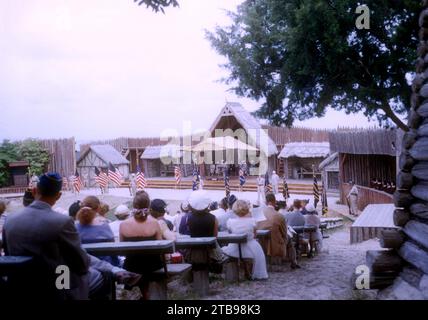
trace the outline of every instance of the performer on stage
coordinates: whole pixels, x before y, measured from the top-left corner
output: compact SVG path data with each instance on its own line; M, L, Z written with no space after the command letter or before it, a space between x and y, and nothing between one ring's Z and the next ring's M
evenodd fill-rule
M136 196L137 188L136 178L134 173L132 173L130 177L130 183L129 188L131 197L135 197Z
M276 173L276 171L272 171L271 181L272 185L272 190L275 195L279 193L279 186L280 178Z
M243 187L246 181L245 173L246 175L245 169L243 165L241 165L239 172L239 184L240 182L239 191L241 192L243 191Z
M257 179L257 195L258 199L257 201L258 205L262 205L261 204L260 200L265 198L265 179L263 176L259 175Z

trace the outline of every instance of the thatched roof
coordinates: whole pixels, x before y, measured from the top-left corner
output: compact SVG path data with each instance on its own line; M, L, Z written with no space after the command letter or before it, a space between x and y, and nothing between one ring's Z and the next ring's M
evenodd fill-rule
M256 148L230 136L226 136L222 137L214 137L208 138L204 140L198 144L194 146L189 148L189 151L214 151L225 150L229 149L238 150L257 151L257 148Z
M228 102L222 110L211 126L210 131L212 134L217 127L218 127L219 123L223 117L234 117L237 121L247 133L251 139L255 141L257 147L263 152L263 146L260 146L260 141L267 141L267 149L265 153L269 156L273 155L278 153L278 150L274 142L264 130L261 125L259 121L254 118L241 104L237 103Z
M351 154L380 155L387 155L396 156L396 151L399 147L397 139L397 130L368 129L365 130L361 130L345 132L332 132L329 137L331 149L334 152Z
M278 158L288 158L292 157L307 158L323 158L329 155L330 151L330 146L328 142L298 142L292 143L285 144Z
M106 164L111 163L115 165L129 164L129 161L119 152L112 146L107 144L103 145L92 145L88 148L81 154L79 160L76 162L78 163L85 158L87 154L91 151L95 153L100 159L106 163Z
M338 153L336 152L331 154L318 165L319 169L322 170L328 166L332 165L335 161L336 163L338 159ZM338 166L337 167L338 169Z
M149 146L146 148L141 156L141 159L151 160L165 158L177 158L181 157L182 153L179 145L171 145L169 144L167 145Z

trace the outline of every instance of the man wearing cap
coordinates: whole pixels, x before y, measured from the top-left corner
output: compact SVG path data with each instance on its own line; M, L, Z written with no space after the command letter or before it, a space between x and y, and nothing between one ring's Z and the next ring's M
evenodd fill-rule
M165 218L166 209L167 205L166 202L160 199L155 199L151 201L150 209L150 213L158 222L160 226L162 233L162 237L167 240L175 240L176 236L174 232L173 231L174 226L173 223Z
M24 256L31 256L35 258L34 273L26 274L20 279L25 286L26 294L34 295L35 297L59 300L68 299L81 299L88 296L87 276L90 260L85 251L81 248L79 236L74 223L70 217L54 212L51 208L61 196L62 180L60 175L56 173L48 173L41 176L35 190L35 201L20 212L9 217L4 226L3 235L4 248L7 255ZM70 288L59 290L56 285L56 281L58 277L57 270L58 266L66 266L69 271Z

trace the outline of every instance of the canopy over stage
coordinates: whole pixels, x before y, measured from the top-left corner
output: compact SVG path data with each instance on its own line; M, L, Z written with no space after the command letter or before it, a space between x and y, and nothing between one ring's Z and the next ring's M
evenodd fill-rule
M393 221L393 213L395 208L393 204L369 204L364 210L351 227L350 232L350 240L351 244L360 242L368 240L374 238L379 238L382 230L389 229L398 229L395 225Z
M313 173L319 175L318 169L319 165L330 153L330 146L329 142L295 142L285 144L278 157L278 158L283 160L284 168L284 172L287 178L291 177L294 179L302 179L306 177L312 177Z

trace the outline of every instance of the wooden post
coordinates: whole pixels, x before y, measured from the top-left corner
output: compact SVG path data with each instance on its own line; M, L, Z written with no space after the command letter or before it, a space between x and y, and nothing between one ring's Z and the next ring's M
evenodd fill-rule
M208 250L192 249L191 256L192 267L193 279L193 289L199 296L203 297L208 295L209 291L209 276L208 265L209 261Z

